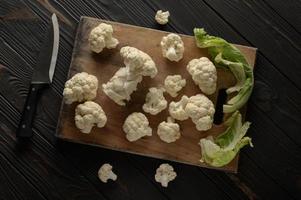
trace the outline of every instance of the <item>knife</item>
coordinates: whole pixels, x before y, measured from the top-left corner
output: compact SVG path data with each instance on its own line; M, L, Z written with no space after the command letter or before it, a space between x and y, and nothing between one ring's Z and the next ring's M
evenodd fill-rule
M52 83L52 79L54 74L56 64L59 45L59 27L57 18L55 14L52 14L51 21L48 26L44 40L42 44L38 58L36 67L33 73L31 82L27 98L23 110L18 128L16 133L17 137L28 138L32 136L32 124L35 113L38 100L41 90L48 86Z

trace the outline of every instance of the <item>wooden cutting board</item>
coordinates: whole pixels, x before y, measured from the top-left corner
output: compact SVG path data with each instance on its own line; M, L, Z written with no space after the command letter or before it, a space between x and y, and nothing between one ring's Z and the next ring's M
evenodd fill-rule
M166 75L180 74L187 80L187 85L176 98L171 98L166 92L165 96L168 102L173 100L178 101L183 94L190 96L200 93L199 89L193 82L190 76L186 70L187 63L192 59L204 56L208 56L206 50L197 48L195 44L195 40L193 36L181 35L183 41L185 45L185 51L183 59L178 62L172 62L163 58L160 45L161 38L167 34L167 32L140 27L114 22L87 17L82 17L79 23L75 41L68 79L72 77L76 73L85 71L98 77L99 83L99 87L96 99L94 101L100 104L107 115L108 121L104 128L96 128L95 126L90 134L83 134L75 127L74 118L74 111L78 103L74 103L70 105L62 103L57 132L57 136L62 139L73 142L87 144L120 151L185 163L202 167L213 168L200 162L201 154L201 150L198 144L200 139L209 135L215 135L220 133L226 128L222 125L213 125L213 128L205 132L200 132L196 130L194 125L190 119L179 123L181 128L182 135L180 139L173 143L168 144L160 140L156 132L159 123L166 120L168 113L168 108L155 116L145 113L153 130L153 135L150 137L146 137L134 142L128 142L122 129L123 123L127 116L133 112L142 112L142 106L145 100L145 96L149 87L163 85ZM120 67L124 67L123 61L119 53L120 48L127 45L135 47L145 52L150 55L156 64L158 69L158 74L153 80L148 77L144 77L143 81L138 86L138 90L131 95L132 100L124 107L117 105L103 93L101 85L109 80ZM90 31L101 22L104 22L112 25L114 29L114 35L120 42L117 48L110 50L106 49L99 54L93 53L89 50L88 39ZM227 88L235 84L235 79L230 72L218 69L218 78L217 91L223 88ZM254 66L256 54L256 49L249 47L236 45L243 52L251 66ZM238 162L238 155L232 162L225 166L217 169L233 172L237 172ZM215 104L217 96L217 92L209 97Z

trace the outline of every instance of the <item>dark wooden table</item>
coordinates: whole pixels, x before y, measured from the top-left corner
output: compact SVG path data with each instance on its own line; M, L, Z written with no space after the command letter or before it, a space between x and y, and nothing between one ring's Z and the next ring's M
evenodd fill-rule
M201 0L97 0L40 0L34 1L0 0L0 147L0 199L10 200L15 199L60 199L64 200L75 199L141 200L190 199L301 199L301 4L300 0ZM198 168L182 164L172 163L179 176L166 189L154 181L154 173L157 166L164 161L87 146L68 143L57 140L54 135L57 122L62 93L69 66L77 23L82 15L94 17L191 35L193 27L204 27L211 34L218 35L232 42L256 47L259 49L255 71L255 88L249 103L247 119L253 123L247 135L252 136L255 147L242 149L238 174L230 174L212 170ZM45 90L39 103L34 124L34 137L25 146L16 140L15 133L27 92L32 72L34 68L48 20L52 12L58 13L61 29L61 39L57 66L53 83L50 89ZM97 173L99 166L105 162L111 163L118 174L118 181L104 184L98 180ZM157 9L169 10L171 14L171 22L163 27L156 24L153 18Z

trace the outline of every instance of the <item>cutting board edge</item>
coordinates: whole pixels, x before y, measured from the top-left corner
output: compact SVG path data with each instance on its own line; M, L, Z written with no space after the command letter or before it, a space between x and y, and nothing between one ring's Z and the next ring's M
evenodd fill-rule
M125 25L136 28L142 29L146 29L150 30L155 31L166 33L172 33L167 31L155 29L147 27L140 26L124 23L113 21L108 20L104 19L91 17L87 16L81 16L80 19L79 24L83 19L87 19L95 21L101 21L110 23L115 24L121 25ZM258 48L250 46L242 45L240 44L230 43L236 46L240 46L246 48L253 49L256 53L258 49ZM177 33L178 35L186 37L194 37L193 35L189 35L185 34Z
M59 133L61 129L61 122L62 118L61 118L64 106L64 98L63 96L60 106L59 113L59 117L57 123L55 134L56 137L60 137L59 134ZM81 22L83 18L84 17L80 17L80 22L79 22L77 27L76 28L76 33L73 45L73 48L77 45L77 43L79 35L78 29L79 29L82 23ZM67 76L67 80L69 79L71 71L71 65L72 65L76 52L75 54L74 48L73 50L72 48L72 53L70 62Z
M88 143L64 137L58 134L56 137L64 141L70 142L72 143L86 145L95 147L100 148L116 151L124 153L127 153L145 157L151 158L164 160L182 164L190 165L191 166L195 166L200 168L204 168L217 170L230 173L237 174L238 172L238 162L239 161L235 162L235 167L234 165L233 169L226 169L222 167L221 168L217 167L213 167L205 164L202 164L198 165L180 160L173 159L169 159L157 156L153 156L150 154L145 154L133 151L121 149L119 148L109 147L93 143ZM240 160L239 159L239 154L237 154L237 158L234 159Z

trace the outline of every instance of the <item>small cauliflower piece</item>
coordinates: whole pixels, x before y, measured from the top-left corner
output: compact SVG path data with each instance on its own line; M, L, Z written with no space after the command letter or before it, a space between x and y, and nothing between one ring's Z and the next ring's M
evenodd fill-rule
M167 187L169 182L175 179L177 175L172 166L166 163L159 165L159 167L156 171L155 178L156 182L160 182L163 187Z
M76 109L75 110L75 124L77 128L79 128L82 133L90 133L93 126L97 125L98 128L104 127L107 121L107 118L105 113L100 105L94 102L90 101L86 101L85 103L77 105Z
M106 163L104 164L103 164L100 168L98 172L98 176L100 180L104 183L108 183L106 182L110 179L114 181L118 180L117 179L117 176L112 170L113 167L110 164Z
M126 46L121 48L120 53L124 60L124 64L125 64L129 71L129 74L136 76L137 75L146 76L150 76L152 79L156 76L158 71L154 62L150 56L142 51L136 48L128 46Z
M167 120L167 122L164 121L159 124L157 132L158 135L161 140L167 143L175 142L176 140L180 138L181 135L180 130L180 126L176 123L173 121L175 120L170 117L168 117Z
M89 41L90 49L94 52L99 53L105 48L111 49L116 47L118 45L119 41L115 38L113 36L113 27L110 25L105 23L101 23L93 29L92 30L90 33L88 41Z
M164 25L168 23L168 19L170 15L169 11L167 11L163 12L162 10L158 10L155 16L155 20L156 20L158 24Z
M181 100L177 102L172 101L169 105L169 113L171 117L177 120L183 121L189 118L189 117L185 111L186 104L188 103L189 98L185 95L183 96L182 96Z
M124 63L127 67L120 68L108 82L102 85L104 93L116 103L123 106L125 105L125 101L129 101L131 99L130 96L137 88L138 83L142 81L143 76L149 76L152 78L157 75L157 69L155 64L151 57L145 53L133 47L126 46L121 48L120 53L124 59Z
M152 130L150 126L149 127L149 122L145 115L143 113L135 112L134 112L127 117L123 125L123 129L126 134L126 137L128 141L132 142L137 140L145 136L151 136L152 134Z
M161 45L163 57L165 57L171 61L175 61L177 62L183 58L184 48L184 44L180 36L176 34L172 33L165 36L163 37L160 44Z
M66 104L70 104L77 101L77 102L81 102L87 100L93 100L96 96L97 91L98 87L98 80L95 75L91 75L85 72L81 72L76 74L70 79L65 83L65 87L63 93L64 99L65 97L65 102Z
M215 111L214 105L211 100L206 97L205 95L199 94L198 95L192 96L189 99L186 105L185 110L187 114L192 120L196 125L196 129L200 131L204 131L209 130L212 126L213 122L213 118Z
M216 91L217 77L216 67L214 65L207 57L202 57L198 59L194 59L189 62L187 66L187 70L190 74L195 84L198 85L202 92L208 95L212 94Z
M170 94L172 97L176 97L177 96L179 91L186 85L186 80L184 79L182 79L181 75L170 75L165 78L164 85L166 92Z
M143 110L147 113L149 113L153 115L155 115L159 113L167 107L167 102L163 95L164 89L162 88L157 89L159 88L151 87L153 88L149 88L149 92L146 95L146 97L145 102L143 106Z

